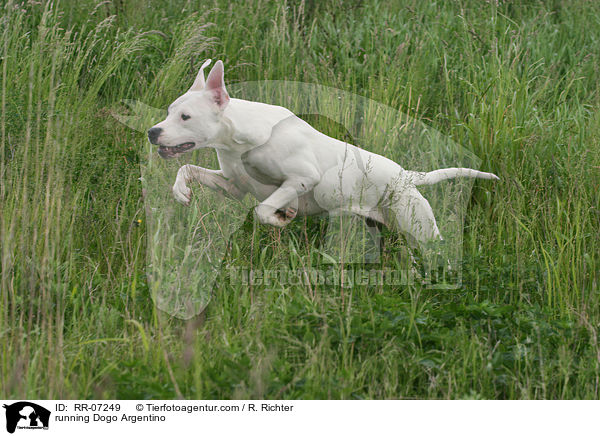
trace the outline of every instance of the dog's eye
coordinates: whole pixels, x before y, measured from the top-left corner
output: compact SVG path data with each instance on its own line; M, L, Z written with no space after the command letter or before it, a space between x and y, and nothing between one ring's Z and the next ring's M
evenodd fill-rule
M181 114L181 119L184 120L184 121L189 119L190 117L189 115L185 114Z

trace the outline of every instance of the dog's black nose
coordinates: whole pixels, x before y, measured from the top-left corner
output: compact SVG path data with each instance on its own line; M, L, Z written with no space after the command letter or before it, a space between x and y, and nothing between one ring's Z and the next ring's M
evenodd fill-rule
M157 145L157 140L160 135L162 132L162 128L155 127L148 129L148 135L149 141L153 144Z

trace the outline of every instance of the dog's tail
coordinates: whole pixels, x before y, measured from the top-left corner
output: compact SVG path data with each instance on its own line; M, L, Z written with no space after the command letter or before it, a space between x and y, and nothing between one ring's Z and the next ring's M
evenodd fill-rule
M413 172L413 181L416 186L423 185L432 185L444 180L459 177L466 177L493 180L499 180L499 177L491 173L482 172L477 170L466 168L447 168L432 171L430 172Z

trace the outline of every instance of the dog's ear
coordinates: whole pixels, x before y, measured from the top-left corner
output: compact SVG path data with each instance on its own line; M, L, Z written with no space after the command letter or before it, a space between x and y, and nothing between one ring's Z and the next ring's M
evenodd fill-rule
M206 88L213 100L222 111L228 103L230 98L225 88L224 81L224 68L223 63L220 59L211 70L206 81Z
M193 84L189 90L190 91L200 91L204 89L205 88L205 84L204 69L211 63L211 59L207 59L203 64L200 69L198 74L197 75Z

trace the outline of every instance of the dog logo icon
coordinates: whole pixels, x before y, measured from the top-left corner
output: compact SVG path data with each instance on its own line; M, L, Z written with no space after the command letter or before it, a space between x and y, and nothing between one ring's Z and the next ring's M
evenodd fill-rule
M6 410L6 428L9 433L14 433L16 429L48 429L51 412L45 408L31 402L22 401L7 405L2 405Z

